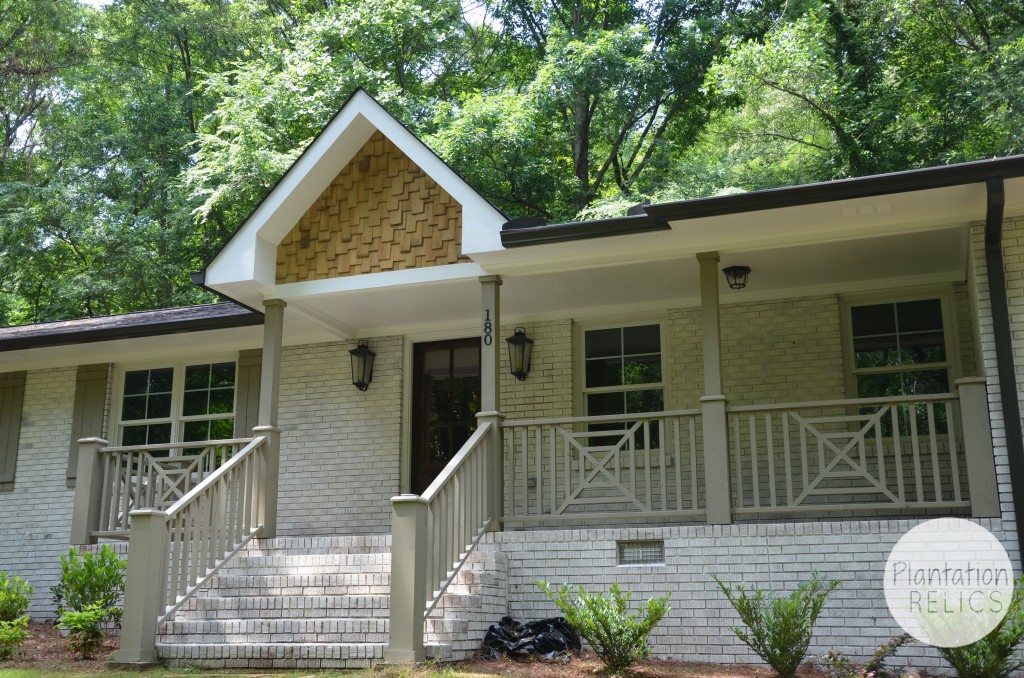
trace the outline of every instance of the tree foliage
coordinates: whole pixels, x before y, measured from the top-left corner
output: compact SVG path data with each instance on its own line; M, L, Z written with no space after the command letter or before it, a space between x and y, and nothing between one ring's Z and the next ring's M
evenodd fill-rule
M357 87L365 87L490 200L513 216L530 215L559 220L619 215L630 204L792 184L1024 152L1024 0L277 0L114 0L98 9L75 0L0 0L0 325L194 303L208 298L189 283L188 273L203 266Z

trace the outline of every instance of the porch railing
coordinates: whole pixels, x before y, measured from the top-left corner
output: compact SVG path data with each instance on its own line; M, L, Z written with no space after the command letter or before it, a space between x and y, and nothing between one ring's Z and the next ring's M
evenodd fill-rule
M478 428L457 454L421 496L403 495L393 498L389 646L386 659L393 662L420 661L424 660L423 633L424 620L436 606L444 593L488 529L497 524L499 513L495 489L500 477L497 420L482 419Z
M153 508L137 510L132 513L133 528L129 543L124 612L121 645L114 661L128 663L155 661L155 632L181 605L227 561L255 537L264 524L266 507L264 491L268 465L274 460L268 459L268 435L255 438L166 509Z
M758 513L879 509L968 508L970 501L957 395L937 394L916 396L733 407L728 414L734 513Z
M522 420L503 425L506 469L506 524L547 523L569 522L580 519L620 518L627 512L631 518L674 518L698 516L703 513L703 462L698 452L698 440L700 436L700 409L657 413L573 418Z
M130 524L129 516L132 511L143 509L166 509L187 494L215 470L234 456L246 445L252 442L252 438L156 445L109 447L99 449L100 495L101 499L98 523L92 536L108 538L128 538Z

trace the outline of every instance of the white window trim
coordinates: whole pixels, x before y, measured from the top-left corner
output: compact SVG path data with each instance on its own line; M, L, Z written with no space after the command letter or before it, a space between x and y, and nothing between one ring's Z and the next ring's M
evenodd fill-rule
M939 299L942 314L946 359L945 363L931 363L927 365L945 367L948 371L950 392L955 391L955 382L960 376L960 353L957 332L958 325L956 316L953 290L951 286L928 286L924 287L903 288L862 294L844 295L840 296L840 311L844 380L847 397L853 399L858 398L856 375L863 372L858 372L855 367L851 311L852 307L876 304L887 304L934 299ZM877 372L909 371L915 368L895 367L891 368L877 368Z
M639 385L629 385L629 390L650 390L661 389L663 393L663 407L668 408L669 394L666 360L668 322L666 315L650 315L573 321L573 339L572 343L573 359L573 408L574 416L587 416L586 394L592 392L615 392L627 390L627 386L617 387L597 387L593 389L586 389L586 373L585 332L595 330L623 328L657 324L659 327L661 382Z
M214 415L196 415L185 417L174 414L181 412L184 393L184 371L187 366L233 362L236 367L236 381L234 391L233 404L230 418L236 418L238 392L237 388L238 352L169 360L154 360L117 364L114 373L111 435L113 446L121 446L122 430L125 424L122 418L125 373L132 371L173 368L171 399L171 417L140 420L134 420L128 425L136 425L171 422L171 444L182 443L183 424L188 421L195 421L228 418L227 412Z

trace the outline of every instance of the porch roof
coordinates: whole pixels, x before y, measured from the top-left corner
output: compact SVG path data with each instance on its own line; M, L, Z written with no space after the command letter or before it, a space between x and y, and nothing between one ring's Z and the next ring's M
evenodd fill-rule
M1024 177L1024 154L1006 157L808 184L767 189L742 193L638 206L628 215L620 218L547 224L531 219L520 219L508 222L503 227L501 236L503 247L511 248L671 229L669 222L675 222L881 196L954 187L984 182L992 177L1013 178ZM1019 191L1018 201L1024 200L1024 191ZM956 194L950 190L948 199L955 199Z

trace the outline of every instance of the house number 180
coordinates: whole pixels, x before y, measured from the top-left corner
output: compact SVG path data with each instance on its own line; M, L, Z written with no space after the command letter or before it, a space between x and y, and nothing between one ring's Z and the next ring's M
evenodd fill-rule
M493 324L490 317L490 310L485 308L485 313L483 327L483 342L485 346L490 346L493 342Z

